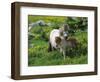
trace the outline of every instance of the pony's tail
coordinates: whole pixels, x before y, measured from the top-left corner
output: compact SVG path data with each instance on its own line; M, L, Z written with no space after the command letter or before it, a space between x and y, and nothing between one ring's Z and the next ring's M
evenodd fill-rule
M48 52L52 51L52 47L50 41L49 42Z

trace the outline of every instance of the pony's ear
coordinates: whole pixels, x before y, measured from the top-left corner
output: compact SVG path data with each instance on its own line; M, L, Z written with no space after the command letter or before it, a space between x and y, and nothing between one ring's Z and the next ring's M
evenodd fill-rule
M63 28L59 28L59 32L60 36L63 36Z
M55 37L55 42L58 44L62 43L61 42L61 38L59 37Z
M68 31L69 29L69 25L68 24L64 24L63 27L64 27L64 31Z

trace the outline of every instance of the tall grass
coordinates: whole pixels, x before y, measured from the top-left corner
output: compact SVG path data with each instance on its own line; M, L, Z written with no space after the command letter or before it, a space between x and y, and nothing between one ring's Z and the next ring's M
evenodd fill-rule
M81 43L80 47L76 50L77 49L72 49L74 50L70 51L70 53L67 53L66 56L65 61L63 58L62 52L61 54L60 52L56 50L57 51L48 52L48 46L49 46L47 41L40 39L31 41L33 42L31 43L35 45L33 46L35 47L27 49L29 50L28 53L28 61L29 59L28 64L30 66L37 66L52 65L60 65L75 64L86 64L87 62L87 57L88 59L87 54L87 47L86 36L85 38L86 33L82 33L78 34L76 33L74 37L76 37L79 42L80 43ZM83 40L81 39L82 37L83 39Z

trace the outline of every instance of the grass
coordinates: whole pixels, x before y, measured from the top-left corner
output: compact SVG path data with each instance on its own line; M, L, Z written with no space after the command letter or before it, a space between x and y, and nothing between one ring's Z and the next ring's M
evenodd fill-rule
M82 32L79 33L79 32L74 35L75 38L77 35L77 39L80 43L84 43L83 42L85 43L80 46L82 47L76 50L73 49L70 53L67 53L65 61L63 58L62 52L61 54L59 51L56 51L48 52L48 42L44 40L40 39L42 40L39 39L35 40L32 40L32 44L34 44L34 47L33 48L29 48L29 49L28 53L29 51L28 59L29 57L28 65L31 66L38 66L53 65L62 65L77 64L86 64L87 62L87 46L86 37L87 33L86 32L80 33Z
M34 36L29 36L28 39L28 66L40 66L57 65L68 65L83 64L87 64L88 62L87 47L88 47L87 44L87 32L82 30L84 27L86 31L87 29L87 22L82 21L85 22L83 23L81 21L83 20L79 20L82 18L80 17L78 17L77 20L71 19L67 17L60 16L56 17L58 16L35 16L29 15L28 17L28 21L29 25L31 23L37 22L38 20L42 20L47 23L51 23L53 25L49 26L37 26L31 29L29 32L35 36L33 37ZM59 26L63 24L63 23L65 24L66 23L70 23L68 24L72 26L69 27L75 31L77 32L73 33L68 33L70 34L69 37L73 37L77 39L79 43L79 45L77 49L69 49L67 53L66 51L66 56L65 61L62 54L63 53L60 53L57 49L56 51L48 52L48 47L49 47L48 43L49 37L51 30L55 29L59 29L61 27ZM78 25L78 27L73 27L76 25ZM84 26L84 24L85 23L85 24Z

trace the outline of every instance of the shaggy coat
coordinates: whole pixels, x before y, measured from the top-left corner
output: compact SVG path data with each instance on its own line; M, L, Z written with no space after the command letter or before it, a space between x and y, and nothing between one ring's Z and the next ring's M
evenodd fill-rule
M59 50L60 50L60 51L63 55L65 60L66 52L67 48L75 48L76 47L78 43L76 39L74 38L65 38L63 34L63 36L60 36L60 31L57 29L55 29L51 31L50 36L49 47L49 51L56 50L54 49ZM65 35L67 35L66 33Z

